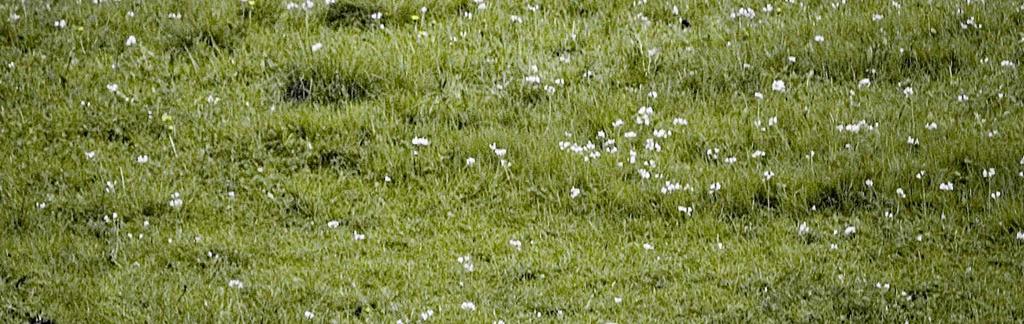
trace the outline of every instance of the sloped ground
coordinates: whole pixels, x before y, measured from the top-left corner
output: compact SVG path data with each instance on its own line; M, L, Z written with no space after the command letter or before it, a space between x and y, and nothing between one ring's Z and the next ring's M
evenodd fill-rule
M315 321L420 322L664 322L695 321L1011 322L1024 320L1024 119L1020 65L1024 51L1024 3L1017 1L751 1L350 1L95 1L0 2L0 64L0 317L6 321L105 322L276 322Z

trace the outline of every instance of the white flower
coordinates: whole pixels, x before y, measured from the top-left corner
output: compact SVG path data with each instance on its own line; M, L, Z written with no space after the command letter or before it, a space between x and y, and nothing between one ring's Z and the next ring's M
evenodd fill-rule
M148 163L150 159L149 159L148 155L139 155L136 160L138 162L136 163L143 164Z
M106 88L111 92L113 92L115 93L119 91L119 87L118 85L114 83L109 83L111 84L107 84Z
M931 122L927 124L926 123L925 128L928 130L935 130L938 128L938 124L934 122Z
M621 119L616 119L612 124L613 128L618 128L624 125L626 123Z
M510 18L511 22L514 23L523 23L523 19L521 16L515 15L511 15Z
M67 21L62 19L54 22L54 27L61 29L65 28L67 25Z
M380 12L375 12L370 15L370 17L371 19L376 20L380 20L382 17L382 13Z
M825 41L825 38L821 35L817 35L815 36L814 37L814 41L820 43Z
M798 227L798 235L805 235L809 233L810 233L811 229L810 228L806 223L807 222L802 222Z
M508 242L510 246L511 246L517 250L521 250L522 244L522 242L518 240L514 239L510 239Z
M126 46L133 46L137 44L137 40L135 36L134 35L130 35L127 39L125 43Z
M434 311L431 309L427 309L429 310L420 313L420 316L421 320L425 321L427 320L434 315Z
M752 158L760 158L766 156L766 153L763 151L759 150L755 150L751 155Z
M473 272L475 268L473 264L470 256L461 256L457 258L457 260L463 267L465 271L469 272Z
M784 81L780 80L774 80L772 84L772 90L778 92L782 92L786 91L786 85Z
M713 194L719 191L721 191L720 190L722 186L719 182L715 182L709 186L709 194Z
M844 230L843 234L846 236L850 236L856 233L856 228L853 226L851 225L847 227Z
M996 175L996 170L993 168L989 168L987 169L983 169L982 176L985 178L990 178Z
M498 147L495 143L491 143L489 146L490 148L494 153L497 157L503 157L507 154L507 149Z
M760 100L765 98L761 92L755 92L754 95L755 98Z
M355 231L353 233L353 239L356 241L361 241L366 239L366 235Z
M678 211L684 213L688 216L692 215L694 208L691 206L678 206Z
M654 246L652 244L648 243L644 243L643 246L644 249L647 250L653 250L654 248Z
M304 318L308 320L311 320L315 318L315 313L311 311L305 311L304 314Z
M12 23L17 22L21 17L16 13L12 12L9 16L9 21Z
M541 83L541 79L540 76L534 75L529 75L531 76L526 76L524 79L525 82L529 84L539 84Z
M1002 194L1001 191L997 191L990 193L990 197L993 199L998 199L1000 198Z
M430 145L430 143L429 139L425 138L418 137L414 137L411 141L413 145L420 146L426 146Z
M244 288L244 284L242 281L235 279L233 279L228 282L228 286L231 288L234 288L239 289Z
M171 199L169 202L169 206L173 208L181 208L183 204L183 201L179 192L174 192L171 197Z
M581 193L581 191L579 188L573 187L570 190L570 198L574 198L578 197Z
M866 87L869 87L871 84L871 80L867 78L863 78L865 79L861 79L858 83L858 87L862 88Z
M965 102L969 100L969 96L965 94L962 94L956 97L957 101L963 103L961 102Z
M905 87L903 90L903 94L907 97L913 96L914 92L913 88L909 87Z
M871 187L873 187L873 180L869 179L865 180L865 185L870 188Z
M322 43L316 43L311 46L311 50L314 52L319 51L321 48L322 50L323 45Z
M775 173L769 170L770 171L765 171L762 176L765 181L768 181L772 179L775 175Z
M466 166L472 166L474 165L476 161L475 158L471 157L467 158L466 161L465 160Z
M1022 241L1024 241L1024 231L1018 231L1016 234L1016 239Z
M897 188L896 191L897 196L900 198L906 198L906 194L903 188Z
M878 22L876 21L881 21L884 17L883 15L879 14L875 14L872 16L872 20Z
M1008 60L1004 60L1000 62L1000 64L1001 66L1007 68L1012 68L1016 66L1017 65L1013 62Z
M46 208L47 206L48 205L44 202L37 202L36 204L36 208L41 210Z
M97 153L94 151L87 151L86 150L85 155L87 159L92 159L96 157Z
M944 183L940 183L939 188L940 190L945 191L951 191L955 188L953 188L953 184L950 182L946 182Z
M328 227L333 229L339 227L340 223L340 222L336 220L331 220L333 221L329 221L327 224Z
M919 145L919 140L916 138L909 136L908 136L907 140L907 144L917 146L915 145Z
M673 121L673 125L680 126L684 126L688 125L688 120L683 118L675 118Z
M614 297L613 299L614 303L618 304L622 303L623 299L624 298L618 297Z
M476 309L476 307L474 303L469 301L465 301L467 302L463 302L460 307L462 310L469 311L475 311Z

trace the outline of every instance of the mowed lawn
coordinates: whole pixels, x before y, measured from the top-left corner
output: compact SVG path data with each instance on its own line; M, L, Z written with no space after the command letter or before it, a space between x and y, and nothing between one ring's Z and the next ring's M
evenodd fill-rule
M437 322L504 323L545 322L1024 322L1024 108L1024 3L1016 0L849 1L373 0L284 1L0 0L0 322L347 322L396 323Z

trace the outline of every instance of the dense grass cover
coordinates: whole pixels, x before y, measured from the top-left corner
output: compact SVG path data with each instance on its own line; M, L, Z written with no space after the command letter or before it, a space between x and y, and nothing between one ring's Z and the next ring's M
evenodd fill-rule
M833 322L1024 322L1024 89L1019 65L1024 57L1024 2L991 0L867 1L674 1L320 0L292 3L279 1L7 0L0 7L0 137L0 317L5 322L421 322Z

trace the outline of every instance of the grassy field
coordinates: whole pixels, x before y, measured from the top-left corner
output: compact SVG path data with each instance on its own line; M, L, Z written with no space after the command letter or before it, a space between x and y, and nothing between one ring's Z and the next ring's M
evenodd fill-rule
M482 0L186 1L100 0L4 0L0 6L0 218L0 318L2 322L499 322L1024 322L1024 79L1024 1L865 1Z

